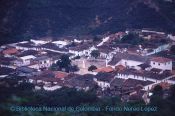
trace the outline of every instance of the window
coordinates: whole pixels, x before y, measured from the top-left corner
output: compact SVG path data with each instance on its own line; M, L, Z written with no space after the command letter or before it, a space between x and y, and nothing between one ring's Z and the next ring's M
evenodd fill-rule
M157 64L160 66L160 63Z
M155 65L155 62L152 63Z

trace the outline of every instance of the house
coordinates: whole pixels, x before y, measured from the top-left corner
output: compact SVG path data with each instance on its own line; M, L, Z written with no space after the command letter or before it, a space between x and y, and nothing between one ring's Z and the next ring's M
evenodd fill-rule
M113 53L114 49L108 45L104 45L97 47L97 48L100 53L100 58L112 59L111 58L113 57Z
M53 40L48 38L46 39L39 39L37 40L33 39L29 40L34 43L36 45L42 45L48 43L49 43Z
M76 43L81 43L82 41L83 40L75 39L72 41Z
M69 49L69 53L75 54L75 56L81 56L86 55L84 56L89 56L90 54L93 50L98 50L93 46L92 46L89 44L82 44L74 47L72 47Z
M67 77L69 74L65 72L59 71L54 71L55 77L56 78L60 78L61 79Z
M110 86L111 89L116 89L114 90L119 89L122 87L122 86L125 80L126 79L119 78L115 78L111 81Z
M63 47L64 48L61 48L55 44L53 43L46 43L48 44L41 45L41 49L44 50L45 50L57 53L68 53L69 50L68 49Z
M115 78L111 83L111 88L113 88L117 90L121 90L124 91L124 90L128 92L131 90L133 93L133 91L137 91L137 89L142 90L140 89L144 90L148 90L151 89L153 84L155 83L151 81L146 80L148 81L134 79L130 78L126 79L120 78Z
M115 67L115 71L121 71L125 69L126 67L122 65L118 65L116 66Z
M11 74L15 73L15 70L11 68L5 67L0 67L0 78L3 78L9 76Z
M72 87L77 89L78 90L85 90L86 91L91 89L96 85L94 81L93 82L94 77L95 76L90 74L87 74L83 75L79 76L81 75L79 75L71 77L69 77L64 81L64 85L68 87L72 88Z
M35 89L38 90L43 89L47 91L54 91L54 90L62 88L63 84L63 81L57 78L45 76L44 77L40 76L36 76L38 77L29 77L28 80L29 83L33 83L35 85Z
M30 55L36 56L40 53L38 51L34 50L25 50L27 51L22 51L17 54L16 57L22 57Z
M139 67L137 66L146 62L148 58L146 57L145 57L138 55L133 54L129 54L125 52L123 53L117 52L114 56L111 61L108 62L108 66L110 66L114 68L115 68L115 66L119 65L123 65L123 66L132 68L136 68Z
M94 77L94 81L98 84L97 85L103 89L101 90L105 90L106 88L110 88L110 84L114 78L115 75L110 73L99 73Z
M18 50L15 48L8 48L2 51L2 52L5 56L9 56L14 55L18 53Z
M44 45L46 44L36 44L30 41L22 41L24 42L20 42L15 45L16 49L23 50L34 50L39 51L44 49L40 46Z
M47 56L40 56L36 58L32 61L35 63L37 63L39 69L43 69L46 68L46 69L50 67L53 63L51 58Z
M165 35L165 32L158 31L154 29L144 28L140 31L143 33L152 33L156 34Z
M56 63L60 58L63 54L61 53L51 51L47 50L44 51L40 54L50 57L52 59L53 63Z
M105 73L109 73L114 71L114 69L112 67L108 66L109 67L105 67L99 68L93 71L94 74L101 73L99 72Z
M144 43L144 45L142 45L142 55L147 56L155 54L168 49L170 46L170 44L168 43L163 43L163 44L159 42L154 42L150 43L146 44L148 43Z
M142 70L130 69L127 69L117 72L116 76L115 77L115 78L130 79L128 78L144 81L151 81L155 83L153 84L157 84L163 82L167 82L167 80L174 77L175 75L169 71L166 70L160 73L149 71Z
M0 56L0 66L2 67L6 67L15 69L16 67L15 68L14 63L17 59L13 57L6 57L2 56L1 58Z
M35 56L31 55L26 55L28 56L19 57L15 62L14 60L14 65L19 67L20 66L25 66L30 65L32 60L36 58Z
M59 48L63 48L65 46L71 44L67 41L53 41L52 43L56 44Z
M125 80L122 86L125 87L134 88L135 89L139 87L141 89L146 90L146 91L151 89L153 86L154 82L148 80L146 81L134 79L128 78L129 79Z
M38 75L39 74L37 70L35 69L24 66L16 68L16 72L18 75L19 76L25 76L29 77Z
M155 68L163 70L172 70L172 59L161 57L154 57L150 59L150 64L152 68Z

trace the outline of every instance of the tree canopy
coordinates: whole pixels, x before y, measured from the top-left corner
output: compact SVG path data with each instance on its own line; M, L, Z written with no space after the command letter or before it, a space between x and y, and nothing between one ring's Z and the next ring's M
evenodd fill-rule
M125 43L134 45L138 45L144 42L144 39L138 36L137 34L133 33L129 33L129 34L124 36L120 41L121 43Z
M97 69L97 67L93 65L91 65L88 69L88 71L92 71Z
M100 56L100 52L98 50L94 50L90 53L91 55L91 56L95 58L95 59Z
M68 55L65 54L61 56L60 60L58 60L57 64L61 70L65 69L65 71L69 71L69 67L71 66L71 60L70 60Z

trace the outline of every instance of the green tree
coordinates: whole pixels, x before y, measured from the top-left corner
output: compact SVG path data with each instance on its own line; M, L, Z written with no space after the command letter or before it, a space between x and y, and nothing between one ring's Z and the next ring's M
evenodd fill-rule
M132 33L128 33L130 34L124 36L120 41L121 43L125 43L129 44L136 45L140 44L144 42L144 39L140 37L136 34Z
M62 71L64 69L67 71L69 71L69 67L71 66L71 60L70 60L68 55L65 54L61 56L60 60L56 63Z
M90 53L91 55L91 56L95 58L95 59L100 56L100 52L98 50L94 50Z
M91 65L88 69L88 71L92 71L97 69L97 67L93 65Z
M161 86L159 85L158 85L154 87L153 91L153 95L152 95L150 100L151 104L150 102L151 105L155 105L159 107L159 108L163 108L163 103L164 105L163 100L163 90Z

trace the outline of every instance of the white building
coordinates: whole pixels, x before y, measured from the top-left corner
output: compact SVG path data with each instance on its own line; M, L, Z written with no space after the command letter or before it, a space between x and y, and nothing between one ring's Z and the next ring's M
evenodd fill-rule
M150 81L155 82L151 85L149 86L151 86L155 84L158 84L162 82L168 82L168 80L174 77L175 77L175 75L169 72L170 71L166 71L159 73L157 73L149 71L140 71L133 69L125 69L125 70L118 72L118 73L115 77L115 78L130 79L134 79L144 81Z
M43 68L47 68L51 66L53 62L52 63L52 59L46 56L40 56L42 57L37 57L34 61L36 64L37 62L38 67L35 67L40 69Z
M29 56L24 56L19 58L18 60L14 61L14 64L17 66L23 66L30 65L31 61L32 60L36 58L36 57L32 55L27 55Z
M145 63L147 61L147 57L145 57L137 55L125 53L121 53L117 52L114 56L110 62L109 60L108 66L110 66L114 68L116 67L114 66L122 65L126 67L134 68L138 68L138 65Z
M55 42L51 42L53 43L60 47L61 48L69 44L69 42L67 41L53 41Z
M171 46L168 44L164 44L157 47L153 48L152 47L149 51L149 48L145 48L143 52L143 55L147 55L146 56L155 54L165 50L169 48Z
M110 86L110 82L97 80L95 77L94 80L97 84L98 86L102 88L103 91L105 88L109 88Z
M159 57L155 57L150 60L150 64L152 68L155 68L163 70L172 70L172 60L167 58Z
M43 40L37 40L31 39L30 41L34 43L36 45L41 45L51 42L51 40L50 39L46 40L47 39Z
M90 54L93 50L97 50L94 46L90 47L86 46L80 46L73 48L69 50L69 53L75 54L75 56L81 56L85 55L86 56L90 56Z

